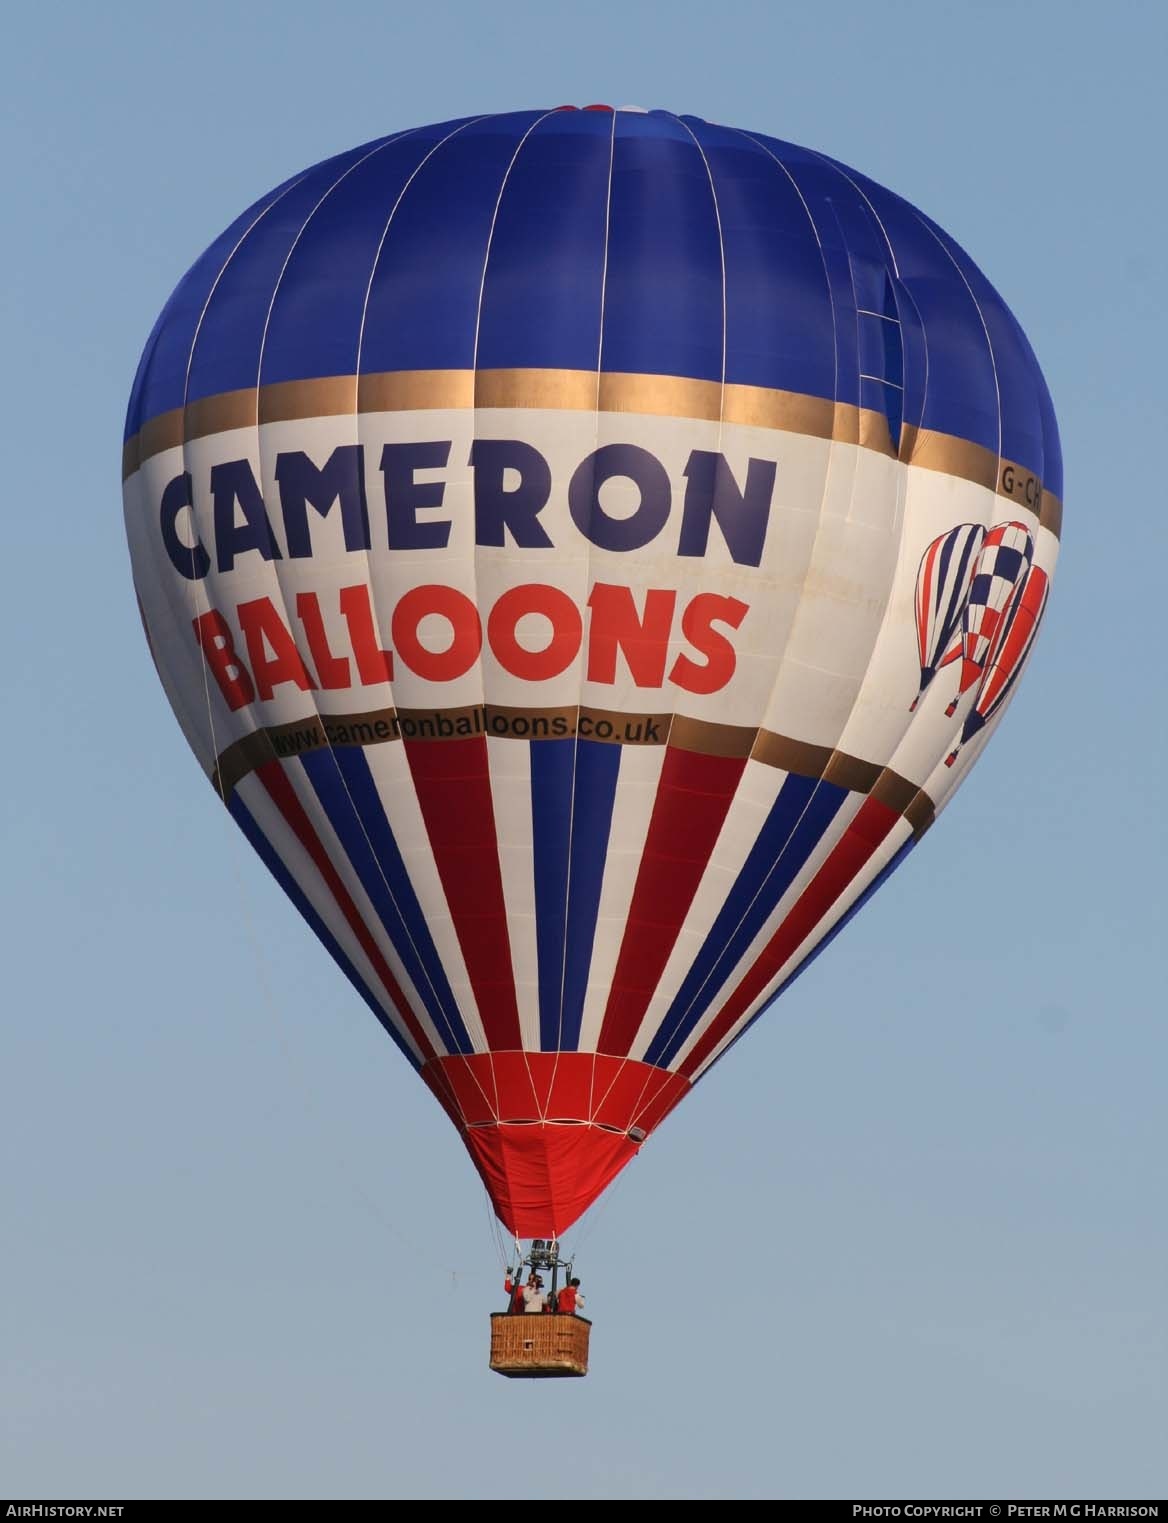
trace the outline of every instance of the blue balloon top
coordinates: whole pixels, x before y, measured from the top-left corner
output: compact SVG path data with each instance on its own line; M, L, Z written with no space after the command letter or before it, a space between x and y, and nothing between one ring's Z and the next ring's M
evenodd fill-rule
M148 340L130 398L126 437L162 413L216 394L280 382L393 371L546 368L675 376L803 393L885 413L894 442L906 424L962 438L1026 467L1061 497L1061 458L1053 409L1040 369L1019 324L980 270L949 236L907 202L837 161L780 140L661 112L558 109L467 118L398 133L324 161L259 199L212 244L179 283Z

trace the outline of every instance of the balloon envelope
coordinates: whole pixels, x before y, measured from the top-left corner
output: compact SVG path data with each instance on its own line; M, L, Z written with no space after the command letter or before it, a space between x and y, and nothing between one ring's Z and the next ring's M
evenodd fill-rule
M130 398L124 459L125 511L137 594L160 678L196 756L256 850L459 1129L503 1223L518 1235L556 1236L573 1223L674 1106L918 841L993 731L1034 635L1057 552L1062 485L1057 431L1045 383L1017 322L968 256L927 217L865 177L806 148L664 112L561 109L471 118L394 134L306 170L255 203L210 246L179 284L150 336ZM968 596L990 546L1014 549L1014 579Z

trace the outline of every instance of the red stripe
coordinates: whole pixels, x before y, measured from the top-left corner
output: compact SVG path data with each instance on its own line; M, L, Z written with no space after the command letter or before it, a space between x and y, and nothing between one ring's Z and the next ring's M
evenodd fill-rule
M1033 568L1018 585L1015 595L1017 607L1012 611L1007 607L996 643L997 647L988 658L986 677L975 704L977 711L987 717L993 712L1010 681L1031 647L1043 612L1048 588L1048 580L1041 568Z
M406 754L437 869L491 1049L514 1049L522 1047L485 736L440 741L404 741Z
M425 1067L421 1074L458 1128L502 1222L519 1237L556 1236L566 1231L634 1155L646 1138L690 1089L681 1076L638 1062L581 1053L505 1053L443 1056Z
M1017 605L1012 609L1008 604L987 657L986 669L974 705L976 711L986 717L993 709L997 696L1006 683L1019 654L1017 637L1022 616L1022 584L1018 584L1012 596Z
M668 747L598 1044L599 1051L620 1056L627 1054L682 927L714 847L745 766L745 759L701 755Z
M407 999L343 883L280 763L273 761L258 767L257 775L286 822L311 858L381 982L396 1012L400 1016L425 1060L435 1057L435 1049L410 1008Z
M902 817L897 812L871 797L866 799L848 829L791 910L738 988L677 1071L692 1080L695 1072L763 992L800 945L811 934L850 883L854 880Z
M927 667L930 646L929 637L929 627L931 622L933 569L940 554L940 548L935 542L926 555L924 580L923 587L918 595L917 621L918 644L920 663L921 667Z

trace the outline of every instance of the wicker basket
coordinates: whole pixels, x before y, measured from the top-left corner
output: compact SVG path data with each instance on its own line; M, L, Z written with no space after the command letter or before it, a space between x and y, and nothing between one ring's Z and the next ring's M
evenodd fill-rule
M491 1338L490 1369L508 1377L537 1378L583 1376L587 1373L590 1326L589 1319L574 1315L512 1313L499 1313L491 1315Z

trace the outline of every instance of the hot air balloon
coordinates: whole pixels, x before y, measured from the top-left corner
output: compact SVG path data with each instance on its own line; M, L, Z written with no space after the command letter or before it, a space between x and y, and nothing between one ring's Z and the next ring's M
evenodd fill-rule
M1020 662L1008 631L981 727L949 767L962 724L919 696L951 649L962 604L962 690L981 678L997 615L1029 565L1049 577L1057 554L1062 483L1057 428L1043 376L1018 323L974 263L938 225L863 175L809 149L690 117L596 106L471 117L390 135L310 167L262 197L210 245L179 283L149 337L130 396L124 450L125 516L136 590L157 671L194 753L241 830L459 1131L501 1221L540 1263L674 1108L915 846L994 728ZM1031 634L1042 609L1030 598L1015 618Z
M1039 565L1030 567L1015 586L995 634L973 705L966 717L958 744L946 759L946 765L951 767L956 760L958 750L983 728L1006 700L1028 657L1044 612L1049 591L1049 576Z
M984 527L976 524L960 524L932 542L925 551L918 571L916 597L916 623L921 683L910 707L912 712L938 671L959 657L962 649L961 629L977 558L985 537Z
M953 716L962 696L981 680L998 631L1014 593L1031 566L1034 550L1033 538L1024 522L1010 521L991 527L979 552L962 614L959 650L961 662L958 690L947 709L947 715Z

